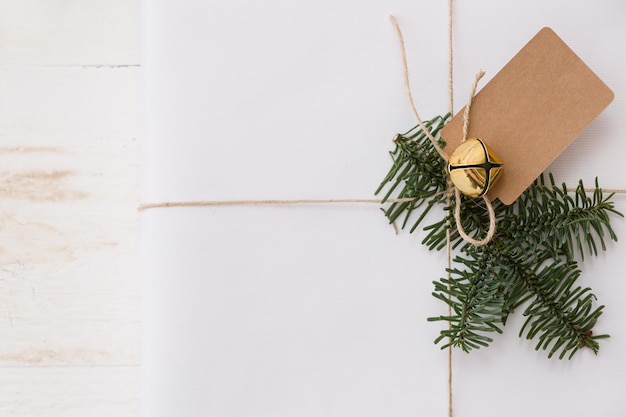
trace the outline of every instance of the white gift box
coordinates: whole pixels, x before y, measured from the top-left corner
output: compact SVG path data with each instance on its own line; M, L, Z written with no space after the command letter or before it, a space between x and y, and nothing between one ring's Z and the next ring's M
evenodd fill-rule
M446 313L445 305L431 296L432 283L445 275L446 257L421 245L422 232L395 234L376 204L247 205L152 209L142 212L142 259L144 280L143 411L144 416L375 416L446 415L448 406L448 355L433 343L443 323L428 323L425 318ZM143 202L219 200L370 198L390 166L391 138L415 125L404 91L397 36L387 16L393 14L403 28L414 99L423 118L448 112L448 4L444 1L251 1L151 0L143 3L143 169L142 198ZM597 175L603 188L626 188L623 163L626 104L626 61L621 53L626 35L626 3L611 0L541 1L458 0L453 2L454 112L464 105L476 72L483 68L486 82L541 28L549 25L614 90L616 99L550 168L558 180L574 186L580 177L590 186ZM517 338L523 319L517 311L489 348L469 353L453 351L453 385L455 416L597 415L618 416L625 408L621 394L626 382L626 334L619 317L626 291L621 262L626 231L623 220L615 218L614 225L620 239L596 258L586 258L580 285L591 286L606 310L596 327L599 333L611 333L596 356L589 350L580 351L571 361L546 358L546 351L534 351L535 342ZM626 212L625 197L615 196L617 209ZM438 220L443 214L436 209L425 222Z

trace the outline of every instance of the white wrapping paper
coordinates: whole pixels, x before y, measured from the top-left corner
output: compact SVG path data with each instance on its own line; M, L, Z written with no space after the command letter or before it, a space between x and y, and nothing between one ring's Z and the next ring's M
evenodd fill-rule
M443 324L426 322L427 317L445 313L445 306L431 296L432 281L444 276L445 253L432 253L420 244L423 233L394 233L376 204L306 204L283 206L235 206L153 209L142 212L144 297L143 416L175 416L447 416L447 352L432 344ZM370 198L390 166L391 137L415 124L405 97L397 38L387 16L394 14L404 30L414 98L424 119L448 111L448 6L446 1L256 1L150 0L143 2L143 202L194 200ZM581 177L591 186L596 175L604 187L626 188L623 164L626 104L625 3L617 0L538 1L458 0L453 3L455 111L464 105L476 70L486 69L485 83L543 26L551 26L614 91L617 99L550 168L558 179L574 184ZM596 328L613 336L603 343L598 356L583 350L571 361L547 360L545 351L534 352L534 343L516 337L522 321L519 310L489 348L471 353L453 352L453 381L455 416L601 415L621 416L626 408L623 392L626 381L626 328L621 320L626 292L623 263L626 225L616 218L614 227L622 240L583 264L582 284L591 286L606 310ZM616 196L617 208L626 212L626 199ZM442 215L436 210L430 221Z

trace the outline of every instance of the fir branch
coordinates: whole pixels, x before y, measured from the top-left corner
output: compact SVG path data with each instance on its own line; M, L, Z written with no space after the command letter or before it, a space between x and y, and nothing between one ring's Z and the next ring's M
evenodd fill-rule
M497 201L493 204L498 225L497 233L487 246L475 247L463 241L456 230L452 204L446 196L447 181L444 163L423 131L417 127L397 137L395 150L391 154L394 165L375 193L389 186L382 201L392 198L413 198L409 202L393 203L385 213L391 223L402 217L402 229L410 225L410 233L416 229L434 205L442 204L445 218L423 228L427 233L422 242L431 250L440 250L446 246L446 233L449 226L452 247L461 253L454 258L454 267L449 270L449 277L434 282L434 296L451 307L451 315L432 317L428 321L446 321L450 326L441 332L435 343L447 340L442 347L455 346L465 351L488 346L494 333L501 333L509 315L524 303L531 302L524 312L527 319L519 336L537 340L536 349L549 350L548 356L571 357L583 346L598 352L598 340L609 335L593 335L592 329L602 313L603 306L593 308L595 298L590 289L574 285L581 273L575 260L578 255L583 261L585 254L597 255L599 249L606 250L606 240L618 240L610 224L610 215L623 216L615 208L610 195L605 197L596 180L594 192L587 194L581 180L572 194L564 184L557 186L552 175L539 177L512 205L507 206ZM487 229L489 221L483 200L462 197L461 216L463 228L471 236L478 238ZM436 136L448 119L448 115L427 121L427 128Z
M387 184L391 185L382 199L383 204L394 194L397 199L412 198L411 201L392 203L385 212L391 224L403 215L402 228L406 227L413 212L420 207L425 206L417 219L413 221L410 231L414 231L434 205L445 201L446 180L445 173L445 164L431 143L429 138L418 125L403 134L398 134L394 140L395 148L390 154L394 163L391 169L374 194L378 195ZM425 122L431 133L436 136L440 130L450 118L450 113Z
M505 322L507 313L506 302L507 281L506 277L507 273L505 266L493 261L490 256L486 256L477 261L457 257L454 261L465 265L465 269L450 269L450 279L445 278L434 282L435 290L433 295L450 306L452 314L448 316L430 317L428 321L449 321L449 328L441 331L440 335L434 342L438 343L445 338L449 341L441 347L445 348L451 346L459 347L466 352L476 348L485 347L494 340L486 334L495 332L502 333L499 324Z
M526 309L523 314L528 317L520 331L520 338L525 334L527 339L538 339L536 350L542 349L546 350L551 346L548 357L552 357L560 349L559 360L569 352L569 359L582 347L590 347L596 354L600 348L596 339L610 337L606 335L592 336L592 329L602 313L604 305L593 309L593 302L596 298L591 292L590 288L577 287L573 288L574 284L581 273L574 262L565 262L558 264L548 265L538 273L525 277L526 288L536 297Z

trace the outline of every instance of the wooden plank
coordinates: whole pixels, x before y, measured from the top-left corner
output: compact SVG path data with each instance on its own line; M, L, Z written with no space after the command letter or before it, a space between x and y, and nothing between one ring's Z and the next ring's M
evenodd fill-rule
M39 67L0 67L0 146L7 147L85 147L111 144L111 140L121 140L136 139L138 135L139 99L139 68L133 67L118 68L64 67L45 68Z
M21 416L135 416L139 414L139 364L140 310L138 222L137 206L139 193L138 159L139 90L137 1L34 1L14 2L0 0L0 120L0 307L0 415Z
M0 245L0 324L0 364L138 364L139 306L138 249L138 153L137 136L138 102L129 92L137 81L137 71L62 69L48 70L33 68L13 72L6 71L0 82L0 90L11 90L1 99L0 119L13 121L2 125L2 145L0 149L0 180L4 185L0 190L3 205L0 215L2 238ZM46 94L46 88L69 92L64 95ZM13 103L5 97L21 97ZM69 105L73 115L64 115Z
M139 389L139 375L137 367L34 367L1 367L0 372L0 415L15 417L48 417L52 416L81 417L87 416L92 417L136 417L139 413L139 398L135 394Z
M139 1L109 0L105 1L93 0L0 0L0 65L135 65L139 63Z

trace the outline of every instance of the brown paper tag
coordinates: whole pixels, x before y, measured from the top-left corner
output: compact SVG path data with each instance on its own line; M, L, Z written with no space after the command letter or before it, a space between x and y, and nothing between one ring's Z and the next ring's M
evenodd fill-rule
M497 198L505 204L511 204L608 105L613 100L614 94L581 59L549 28L544 28L473 98L470 116L468 138L480 138L503 160L504 168L501 178L486 195L491 200ZM440 132L447 145L445 150L449 155L462 141L463 107Z

